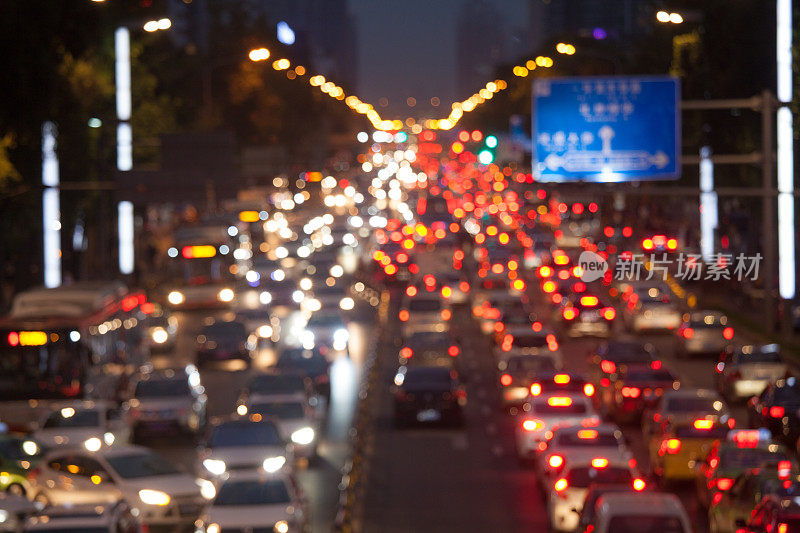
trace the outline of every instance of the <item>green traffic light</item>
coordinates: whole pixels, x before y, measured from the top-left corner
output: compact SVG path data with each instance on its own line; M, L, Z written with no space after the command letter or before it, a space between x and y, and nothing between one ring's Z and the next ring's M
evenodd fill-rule
M490 135L485 138L485 143L488 148L494 148L498 145L498 140L496 136Z
M492 163L494 158L494 154L488 150L484 150L478 153L478 161L482 164L487 165Z

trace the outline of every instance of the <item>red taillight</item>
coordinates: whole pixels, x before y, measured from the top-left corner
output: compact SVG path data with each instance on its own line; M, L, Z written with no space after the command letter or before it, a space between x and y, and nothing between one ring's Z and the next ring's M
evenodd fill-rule
M714 425L713 420L703 419L698 419L693 422L694 429L703 431L712 429Z
M399 312L399 319L402 321L408 321L410 316L409 311L404 309Z
M547 463L551 468L555 469L559 468L563 465L564 461L562 456L558 455L551 455L548 459Z
M16 332L10 332L8 335L8 344L11 346L18 346L19 344L19 334Z
M563 478L559 478L555 483L554 486L554 490L559 493L565 491L568 487L568 483L567 479Z
M653 370L659 370L662 366L662 362L659 360L653 360L650 365Z
M470 290L470 286L468 282L464 281L463 281L459 283L459 287L461 291L466 293L467 292Z
M417 293L417 288L414 286L409 286L406 290L406 294L410 297L412 297L416 295Z
M523 422L522 426L524 430L529 431L534 431L542 428L544 424L539 420L532 419L528 419Z
M451 357L455 357L459 355L460 351L459 347L456 345L451 345L448 349L448 353Z
M512 376L508 374L503 374L500 379L501 384L504 386L509 386L512 384L513 380Z
M568 307L564 309L563 314L563 318L566 320L572 320L576 318L578 314L577 310L572 307Z
M729 490L732 487L734 480L730 478L718 478L716 481L716 486L718 490L725 491Z
M591 397L593 396L595 392L595 388L593 384L589 383L588 383L583 386L583 391L586 397Z
M606 468L609 464L609 463L608 459L604 458L595 458L591 460L591 465L593 468L600 469Z
M654 248L654 244L653 240L648 238L649 239L644 239L642 243L642 248L646 250L651 250Z
M769 415L773 418L782 418L785 414L785 409L781 406L773 406L769 408Z
M599 301L598 297L592 296L584 296L580 298L580 304L586 307L592 307L598 305Z
M622 387L621 393L623 397L628 398L638 398L641 394L641 390L637 387L629 387L625 386L627 387Z
M612 320L616 317L616 312L614 308L610 307L605 307L602 312L603 316L606 320Z
M404 264L409 261L409 256L405 253L400 252L402 253L397 254L396 259L398 263Z
M564 385L569 383L571 379L569 375L567 374L556 374L553 378L554 383L555 383L559 385Z
M684 337L684 338L688 339L692 338L694 334L694 330L688 327L683 329L682 333Z
M676 454L680 451L681 447L681 441L676 438L671 438L662 442L662 447L666 453L671 454Z
M633 481L632 485L634 490L637 491L643 491L646 487L646 483L643 479L639 478L635 478Z
M400 352L400 354L402 357L407 359L412 357L413 353L413 350L409 347L403 347Z
M612 361L606 360L602 360L600 366L602 371L607 374L611 374L615 372L616 370L616 366L614 362Z
M450 320L451 316L451 311L448 309L444 309L441 311L441 315L442 319L446 321Z
M725 327L723 331L723 336L726 340L730 340L733 338L734 334L734 329L731 327Z
M670 250L676 250L678 246L678 243L676 239L672 238L668 240L667 239L666 247Z
M542 388L540 384L538 383L533 383L530 387L530 392L532 396L538 396L542 393Z

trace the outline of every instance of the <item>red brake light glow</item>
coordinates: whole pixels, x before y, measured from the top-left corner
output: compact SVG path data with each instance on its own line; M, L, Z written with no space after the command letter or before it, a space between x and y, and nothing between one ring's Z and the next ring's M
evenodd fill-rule
M500 379L501 384L504 386L509 386L512 384L513 380L512 376L508 374L503 374Z
M459 347L456 345L451 345L448 349L448 353L451 357L455 357L459 355L460 351Z
M598 305L599 301L598 297L592 296L584 296L580 298L580 304L586 307L592 307Z
M610 374L615 372L616 370L616 366L614 362L612 361L606 360L602 360L601 363L601 370L605 373Z
M725 327L723 331L723 336L726 340L730 340L733 338L734 334L734 329L731 327Z
M533 419L528 419L523 422L522 426L524 430L529 431L534 431L543 427L543 423L541 421Z
M646 487L646 483L643 479L639 478L635 478L632 485L634 490L637 491L643 491Z
M781 418L783 417L785 413L785 409L781 406L773 406L769 408L769 415L773 418Z
M569 383L571 378L568 374L556 374L553 379L555 383L560 385L564 385Z
M557 492L562 492L568 488L568 481L564 478L560 478L555 482L554 486L554 490Z
M542 393L542 388L540 384L538 383L533 383L530 387L530 392L532 396L538 396Z
M607 467L609 463L608 459L604 458L594 458L591 462L591 466L598 469L606 468Z
M590 429L582 429L577 431L577 435L579 439L588 440L592 440L598 438L598 431Z
M413 350L409 347L403 347L400 352L400 354L402 357L407 359L412 357L413 353Z
M572 399L569 397L550 397L547 401L548 405L552 407L567 407L572 405Z
M681 441L675 438L671 438L663 442L663 446L668 454L675 454L679 452L681 448Z
M595 388L593 384L589 383L588 383L584 385L583 390L584 394L588 397L592 397L593 396L595 392Z
M552 468L558 468L562 466L564 461L562 456L558 455L553 455L549 457L548 461L548 465Z
M712 420L704 419L699 419L694 421L693 427L698 430L708 430L712 429L713 425L714 424Z
M718 478L716 481L716 488L722 491L727 491L732 487L734 480L730 478Z

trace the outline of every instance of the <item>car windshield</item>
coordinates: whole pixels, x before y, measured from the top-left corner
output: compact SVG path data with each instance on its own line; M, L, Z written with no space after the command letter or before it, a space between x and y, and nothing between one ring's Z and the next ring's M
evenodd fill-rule
M326 327L343 326L343 322L341 318L337 315L327 315L315 314L308 320L307 327Z
M107 458L108 463L119 476L125 479L130 479L159 476L174 475L182 473L179 469L174 466L173 462L153 452L145 452L121 455L114 455Z
M626 381L635 382L670 382L674 381L674 377L668 370L637 370L628 372L626 376Z
M509 360L507 364L507 371L512 372L541 373L555 370L555 364L552 358L539 356L528 356L526 357L514 357Z
M247 332L243 323L234 321L229 322L217 322L203 327L202 334L209 338L235 338L244 340L247 336Z
M257 446L278 446L283 444L279 433L274 423L270 421L266 421L256 422L247 420L224 422L213 429L209 442L209 446L213 448L222 447Z
M250 506L284 504L290 504L289 492L283 480L255 480L237 481L233 480L222 485L213 503L213 507L222 506Z
M618 515L611 517L607 530L616 533L640 533L644 531L658 531L661 533L689 533L684 528L679 518L674 516L644 515L637 514L633 515Z
M438 311L442 309L441 301L437 299L413 299L409 302L408 309L411 311L419 311L423 312Z
M548 345L545 335L514 335L512 346L518 348L540 348Z
M719 463L721 468L728 468L745 469L758 467L765 463L775 463L789 459L784 452L772 452L766 449L754 448L735 448L726 450L720 454L720 459Z
M670 398L666 404L666 411L678 413L681 412L702 412L715 413L721 410L721 401L713 398L699 397L683 397L679 398ZM720 409L716 409L719 405Z
M405 345L415 350L420 349L432 348L435 349L446 348L452 344L451 340L447 335L440 332L418 332L410 336L405 343Z
M782 359L780 353L770 352L754 352L756 353L742 354L743 353L737 354L736 361L739 364L749 364L778 363L782 363Z
M297 369L312 375L317 375L327 372L328 366L328 362L322 354L313 350L295 349L292 349L282 352L277 362L277 368L286 369Z
M568 401L548 402L549 399L535 402L533 406L533 413L540 415L581 415L587 413L586 405L582 402Z
M137 383L134 396L138 398L153 398L174 397L187 396L191 395L191 389L186 379L148 379Z
M450 390L452 381L449 370L445 368L437 368L423 367L421 368L408 368L403 379L403 388L407 390L426 390L430 389L439 390Z
M619 445L618 441L614 435L610 433L600 433L594 430L588 429L575 432L558 433L557 441L557 445L565 447L615 447Z
M604 468L582 467L571 469L566 477L569 487L582 488L588 488L590 484L595 483L622 484L628 485L632 483L633 477L630 470L626 468L609 466Z
M253 405L249 408L249 412L278 418L279 419L300 419L306 417L304 406L301 402L270 402L268 403L258 403Z
M305 386L303 377L299 375L285 374L265 374L255 377L252 381L249 388L251 393L264 394L291 394L305 391Z
M49 415L43 426L45 429L58 428L75 428L96 427L100 425L100 418L98 410L76 410L72 408L64 408Z

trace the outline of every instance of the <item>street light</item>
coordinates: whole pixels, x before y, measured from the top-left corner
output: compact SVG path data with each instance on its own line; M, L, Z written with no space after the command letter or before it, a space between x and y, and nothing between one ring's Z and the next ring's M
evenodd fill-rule
M268 49L261 47L263 48L254 49L249 52L249 59L254 62L264 61L270 57L270 53Z
M151 20L145 23L143 27L145 31L150 33L155 32L161 30L165 30L170 28L172 24L171 20L168 18L163 18L158 20Z
M684 22L683 16L678 13L670 13L666 11L657 11L656 16L657 20L662 23L667 23L680 24Z

